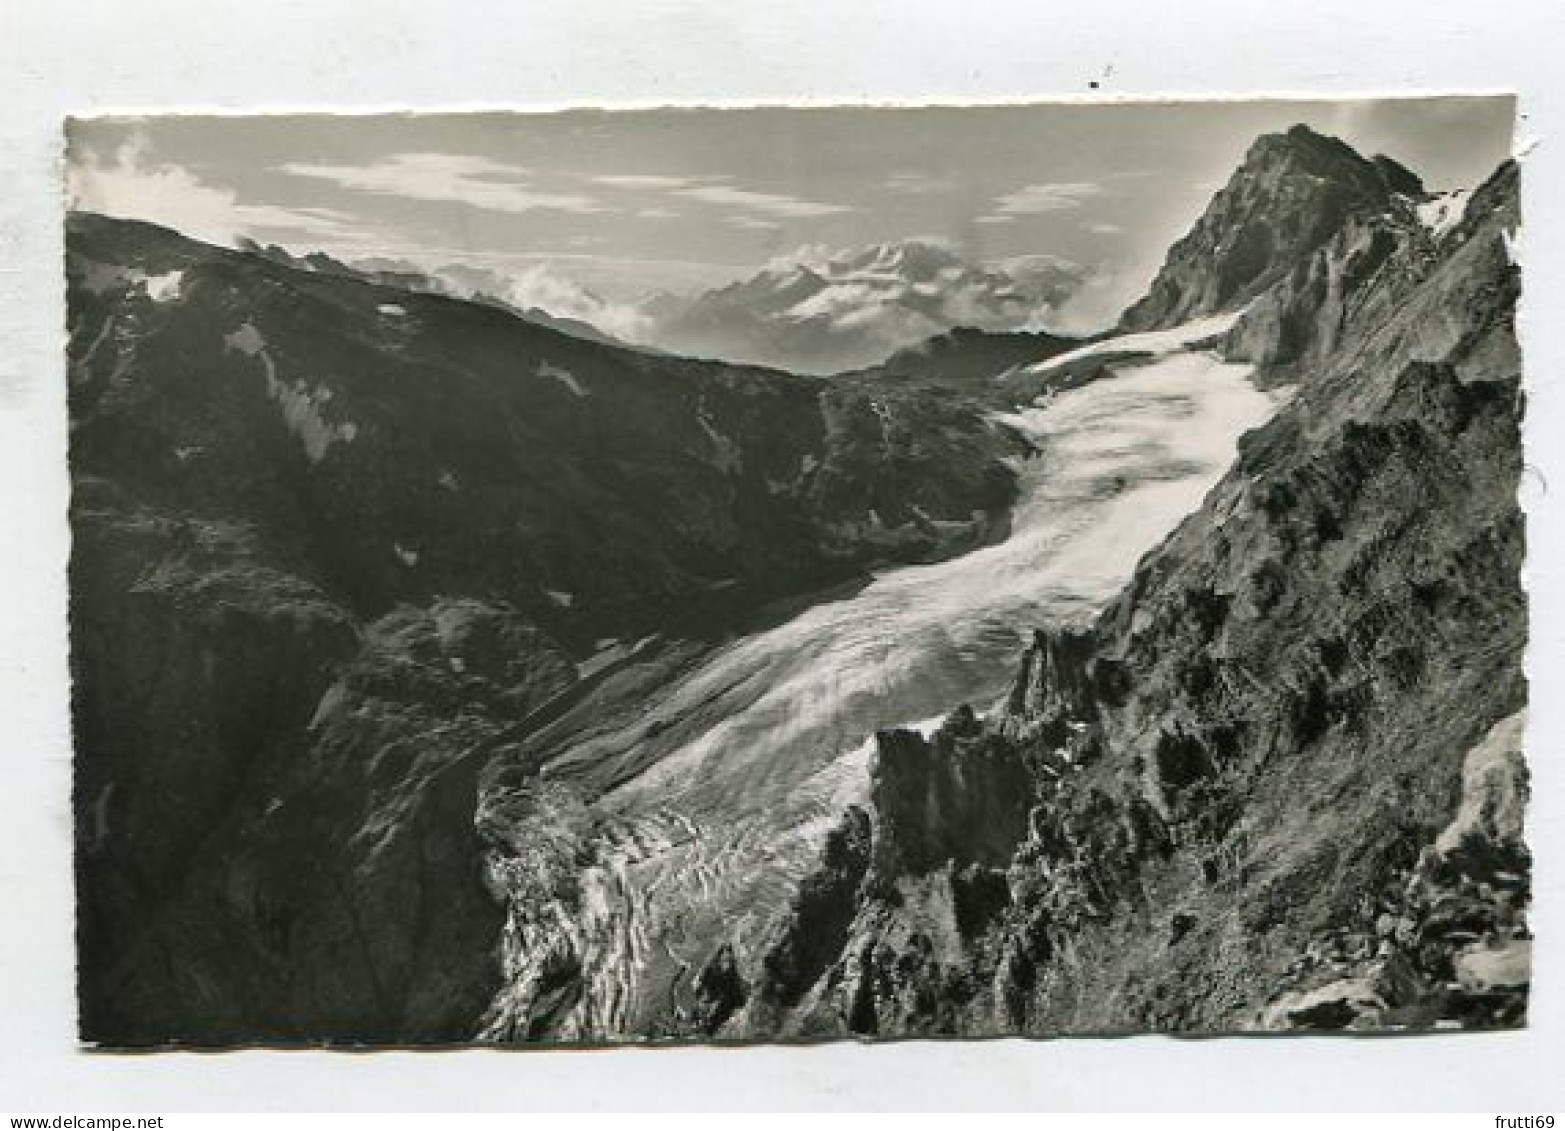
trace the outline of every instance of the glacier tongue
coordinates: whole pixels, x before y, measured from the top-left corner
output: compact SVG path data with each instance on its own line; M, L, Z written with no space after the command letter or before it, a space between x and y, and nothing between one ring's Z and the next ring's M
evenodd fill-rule
M1104 353L1149 353L1106 377L1000 419L1037 442L1043 454L1020 467L1021 493L1009 539L953 560L886 571L852 597L820 604L780 625L720 648L675 680L631 722L579 736L567 756L577 766L634 752L644 769L593 801L597 833L580 887L580 918L572 939L581 986L574 1004L548 1022L555 1034L607 1038L675 1029L695 975L726 945L743 973L756 965L846 806L864 801L875 732L970 702L987 703L1001 694L1034 627L1084 620L1124 586L1139 559L1195 508L1232 462L1240 434L1268 420L1281 399L1250 384L1250 367L1186 348L1219 332L1233 319L1225 315L1155 335L1133 335L1088 347ZM533 1009L534 994L514 994L512 986L496 1001L497 1031L536 1030L535 1019L506 1015ZM538 918L513 898L512 922ZM510 969L530 969L525 954L511 954Z

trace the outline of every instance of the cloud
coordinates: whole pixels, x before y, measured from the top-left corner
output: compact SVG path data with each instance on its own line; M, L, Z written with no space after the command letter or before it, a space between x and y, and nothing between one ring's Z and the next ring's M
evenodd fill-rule
M1050 319L1050 327L1059 332L1074 334L1087 334L1100 332L1114 326L1125 309L1144 295L1162 263L1156 255L1148 257L1100 264Z
M976 217L974 222L981 224L992 225L1014 223L1017 217L1011 215L1003 215L987 214Z
M847 205L806 199L786 194L763 192L734 186L729 175L706 175L683 177L660 174L625 173L597 175L589 178L591 183L626 190L642 190L666 194L670 198L737 210L738 214L725 218L733 226L754 230L775 230L780 220L806 219L854 211ZM674 218L680 213L660 207L647 207L634 212L636 216L648 219Z
M676 190L675 195L705 203L732 207L769 216L787 219L808 218L853 211L845 205L807 200L785 195L764 193L721 185L710 184Z
M284 164L282 171L293 176L325 180L354 191L412 199L460 203L495 212L516 213L544 210L586 214L606 211L594 197L573 193L549 193L532 188L529 169L475 155L438 153L402 153L364 165Z
M995 210L1002 214L1035 214L1079 208L1085 199L1103 194L1104 190L1099 185L1086 182L1058 182L1028 185L995 199Z
M666 194L672 198L738 210L744 215L729 218L727 222L739 227L758 230L775 228L777 220L811 218L853 211L849 206L735 187L729 175L701 175L685 177L660 174L626 173L596 175L587 179L592 183L622 190L642 190ZM669 210L654 207L639 210L634 215L651 219L670 218L679 214Z
M204 182L184 166L154 161L146 135L133 134L109 157L92 151L73 156L67 167L67 195L70 208L160 223L199 240L227 245L241 235L264 242L291 239L314 243L350 241L366 237L350 215L336 210L315 207L301 208L240 202L234 190Z
M1094 234L1107 235L1119 234L1124 232L1124 228L1116 224L1103 222L1085 224L1085 230Z
M912 194L926 194L948 191L954 187L951 179L918 172L894 172L888 176L884 182L884 187L890 192Z
M500 297L521 309L537 308L556 316L583 321L625 341L638 341L644 336L650 321L646 314L631 304L607 300L574 280L556 272L551 265L539 264L505 276Z
M617 174L595 176L589 179L594 183L616 188L634 189L672 190L689 187L701 183L700 179L648 174Z
M552 262L533 262L522 264L512 263L484 266L467 263L424 266L417 268L442 282L455 295L466 298L487 297L500 300L522 311L540 310L554 316L585 322L624 340L633 339L647 328L649 317L632 303L608 299L585 285L570 272L563 272Z

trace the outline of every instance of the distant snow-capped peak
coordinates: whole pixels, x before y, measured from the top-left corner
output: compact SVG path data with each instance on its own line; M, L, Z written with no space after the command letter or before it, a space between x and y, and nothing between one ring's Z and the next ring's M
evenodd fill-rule
M651 320L642 340L665 350L822 374L876 364L894 352L957 327L1001 330L1034 329L1078 289L1089 273L1077 265L1050 255L1028 255L993 264L971 264L952 246L935 240L914 239L843 249L810 244L770 261L748 277L682 300L661 296L643 307Z

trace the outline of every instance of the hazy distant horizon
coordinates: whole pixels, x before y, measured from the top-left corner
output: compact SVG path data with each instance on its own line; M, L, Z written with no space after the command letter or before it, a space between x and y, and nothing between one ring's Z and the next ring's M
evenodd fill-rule
M536 280L541 303L581 286L623 304L662 290L688 294L743 277L804 245L844 248L922 238L952 245L974 264L992 264L1023 255L1052 255L1090 268L1095 278L1066 312L1079 325L1104 323L1140 294L1171 243L1185 231L1257 136L1303 122L1368 154L1385 153L1415 170L1432 190L1466 187L1481 181L1510 153L1515 105L1509 95L1385 100L1062 103L979 107L682 109L395 115L179 116L77 119L68 124L68 193L72 206L161 223L220 245L244 238L351 259L385 256L429 267L465 262Z

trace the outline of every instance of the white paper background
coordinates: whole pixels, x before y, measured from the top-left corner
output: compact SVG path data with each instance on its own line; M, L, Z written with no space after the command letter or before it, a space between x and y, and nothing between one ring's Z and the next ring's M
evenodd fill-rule
M5 0L0 23L0 458L5 505L0 528L0 716L6 756L0 798L0 1111L88 1111L637 1108L1389 1108L1528 1112L1560 1107L1565 1059L1565 793L1557 740L1565 733L1560 677L1565 619L1565 410L1558 378L1565 355L1565 59L1565 16L1554 1L1182 0L1043 2L872 0L597 0L544 4L502 0L250 0ZM985 101L1088 95L1091 79L1108 95L1306 94L1516 90L1523 96L1523 136L1542 139L1524 162L1524 336L1528 381L1532 722L1538 957L1531 1030L1518 1034L1396 1039L1266 1039L847 1044L798 1049L110 1056L79 1053L74 1044L65 611L66 512L58 165L61 116L107 109L384 109L738 102Z

